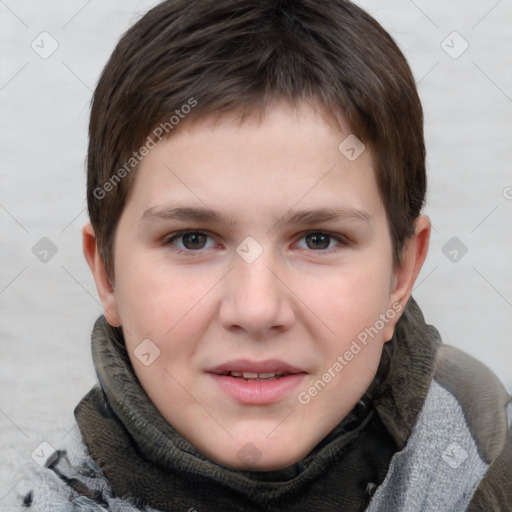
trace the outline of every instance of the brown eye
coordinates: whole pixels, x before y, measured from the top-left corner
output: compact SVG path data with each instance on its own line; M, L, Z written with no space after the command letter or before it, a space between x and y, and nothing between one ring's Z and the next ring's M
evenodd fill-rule
M313 232L305 236L306 243L309 249L324 249L328 248L330 243L331 239L330 235L320 232Z
M183 244L186 249L191 250L195 250L204 248L205 244L206 244L207 236L202 233L188 233L183 235L182 236Z
M178 233L171 237L166 243L167 244L176 246L176 251L193 251L197 252L203 249L207 249L213 247L215 244L211 237L202 232L197 232L191 231L189 232L184 232Z
M202 233L187 233L182 235L183 245L185 249L189 249L191 251L198 249L202 249L206 244L207 236Z

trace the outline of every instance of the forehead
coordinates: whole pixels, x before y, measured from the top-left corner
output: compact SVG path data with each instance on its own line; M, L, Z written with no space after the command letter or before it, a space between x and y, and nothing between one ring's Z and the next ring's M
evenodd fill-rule
M371 210L371 203L378 207L379 200L371 151L362 145L354 148L359 153L352 159L353 153L346 153L346 141L358 141L346 123L337 124L333 117L316 106L304 103L297 109L284 102L277 102L267 108L263 115L258 114L242 119L237 112L206 116L185 124L176 133L158 143L141 162L131 196L138 206L139 214L178 202L177 207L198 206L216 210L221 209L236 216L248 211L261 212L266 208L275 208L279 204L288 209L294 207L301 210L310 204L317 208L330 200L329 208L342 208L363 211Z

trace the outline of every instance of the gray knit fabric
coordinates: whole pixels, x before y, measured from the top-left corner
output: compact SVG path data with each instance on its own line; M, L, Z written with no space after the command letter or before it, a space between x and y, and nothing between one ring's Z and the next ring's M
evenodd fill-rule
M417 423L405 448L393 457L387 477L375 493L366 512L465 512L475 490L489 467L479 455L460 406L455 397L433 381ZM140 510L124 500L109 497L109 485L102 477L90 479L83 475L74 476L92 488L102 489L109 503L104 507L84 497L74 499L66 485L51 472L47 471L45 479L40 481L40 492L34 493L37 497L32 507L33 512L79 512L134 512ZM86 454L79 436L75 436L68 446L67 456L72 467L80 464L87 460L93 475L96 469L94 463Z
M58 463L52 470L47 467L55 456L55 452L50 454L44 467L38 468L29 476L33 486L33 502L30 508L30 512L159 512L150 507L138 508L125 499L113 497L110 484L101 473L98 467L89 455L78 428L74 428L66 438L62 445L63 450L59 450ZM61 470L65 470L67 477L81 483L90 490L98 493L106 503L102 504L85 496L80 496L55 473Z
M379 486L366 512L465 512L476 489L488 468L478 453L476 445L464 417L463 411L455 397L433 381L418 420L404 450L394 455L385 481Z

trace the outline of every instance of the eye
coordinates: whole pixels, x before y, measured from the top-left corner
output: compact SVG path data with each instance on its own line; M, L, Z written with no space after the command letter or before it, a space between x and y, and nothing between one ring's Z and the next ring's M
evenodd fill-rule
M338 236L332 235L325 232L319 231L311 232L304 235L300 240L305 240L306 247L298 245L299 249L300 248L310 249L318 251L326 250L328 249L339 250L341 246L347 245L347 243L342 236ZM331 244L333 241L338 243L333 247Z
M166 244L173 245L177 247L178 252L197 251L204 249L215 247L215 243L212 238L203 232L195 231L189 231L187 232L181 232L174 235L167 239ZM211 245L207 246L209 239Z

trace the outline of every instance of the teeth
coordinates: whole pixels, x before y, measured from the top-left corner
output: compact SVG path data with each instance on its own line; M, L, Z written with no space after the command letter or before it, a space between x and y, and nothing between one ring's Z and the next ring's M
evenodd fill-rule
M276 373L277 372L270 372L266 373L260 373L258 374L259 378L266 378L275 377Z
M258 378L258 373L256 372L242 372L244 378Z
M236 371L231 371L227 374L233 377L242 377L246 379L263 379L278 378L283 376L287 374L276 373L275 371L271 372L260 372L262 373L245 371L244 372Z

